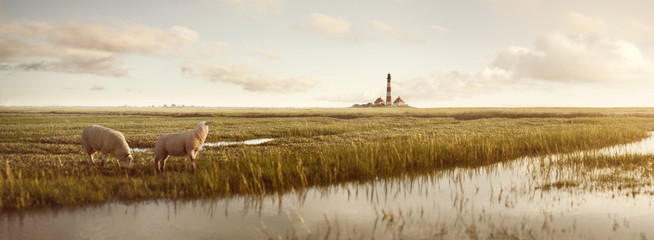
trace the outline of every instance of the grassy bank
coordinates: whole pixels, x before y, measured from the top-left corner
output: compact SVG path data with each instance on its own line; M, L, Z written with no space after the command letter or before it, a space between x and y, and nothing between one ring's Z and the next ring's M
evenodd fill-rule
M638 140L647 136L646 131L654 128L654 120L647 109L614 110L580 109L569 110L537 109L464 109L407 109L384 111L366 109L290 110L251 110L183 109L175 111L167 109L117 109L92 110L86 109L1 109L0 117L0 209L72 206L104 202L112 200L133 201L158 198L188 198L221 196L231 194L261 194L319 185L397 176L402 174L426 172L458 166L476 166L509 160L520 156L564 152L601 147ZM277 138L261 145L206 148L199 153L197 174L190 174L188 160L182 157L169 159L166 174L155 174L153 164L152 152L134 153L136 161L130 169L120 169L114 163L103 168L88 166L80 144L81 129L91 124L99 124L122 131L131 147L153 148L159 134L191 130L198 121L215 120L206 142L231 141L258 138Z
M654 195L654 193L651 189L654 183L654 155L650 154L608 154L588 153L590 154L580 155L576 154L564 157L558 161L548 161L544 164L540 175L546 176L553 172L559 173L556 178L543 178L548 179L553 183L539 187L545 190L549 190L553 187L560 188L576 188L588 191L605 190L611 190L615 193L630 196L634 196L639 194Z

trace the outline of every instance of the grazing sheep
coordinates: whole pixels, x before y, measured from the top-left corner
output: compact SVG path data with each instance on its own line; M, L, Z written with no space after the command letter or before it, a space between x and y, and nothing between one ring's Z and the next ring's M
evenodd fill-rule
M82 147L89 156L89 163L95 165L93 154L99 151L103 154L101 166L104 166L105 162L105 155L109 154L118 160L123 167L129 167L133 158L130 152L130 149L125 139L124 135L120 132L112 129L97 125L93 125L85 128L82 133Z
M195 173L196 167L195 161L197 154L205 140L209 130L208 127L213 121L207 122L199 122L194 130L180 133L175 133L165 134L159 137L155 146L155 169L159 172L163 172L167 158L170 156L188 156L192 163L192 168Z

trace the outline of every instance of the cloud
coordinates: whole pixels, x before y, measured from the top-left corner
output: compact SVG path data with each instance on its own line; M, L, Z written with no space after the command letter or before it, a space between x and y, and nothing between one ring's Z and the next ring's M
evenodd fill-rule
M636 46L628 42L599 39L590 40L578 35L552 34L538 40L535 49L513 46L508 48L499 53L493 62L479 72L467 73L461 73L456 71L446 72L437 72L425 77L420 77L409 80L395 82L396 89L409 99L447 99L457 97L466 97L481 93L490 92L503 88L527 88L554 83L580 84L587 83L625 83L637 81L647 81L653 79L653 65L640 51Z
M85 24L71 22L60 25L54 25L44 30L43 35L50 42L58 46L72 47L72 48L92 50L115 53L138 53L146 55L161 54L194 43L199 37L197 33L192 30L183 27L175 26L165 30L144 26L132 27L121 32L115 29L111 29L104 26Z
M511 73L505 70L496 68L486 68L478 73L462 73L457 71L443 72L437 72L425 77L420 77L404 81L396 81L394 84L394 92L400 93L407 99L412 99L416 100L425 99L448 99L456 97L469 97L484 92L492 91L502 87L504 85L509 84L514 80Z
M180 69L183 74L193 74L193 70L194 70L192 65L190 64L183 64Z
M47 71L73 73L85 73L97 75L119 77L128 75L126 69L116 68L117 61L115 56L90 56L83 56L63 57L57 61L49 61L51 62L42 61L25 63L21 63L14 66L13 69L27 71Z
M390 37L399 42L406 43L418 43L423 41L421 37L416 33L407 31L403 31L396 28L390 25L385 23L378 20L371 20L367 22L373 29Z
M31 71L48 70L49 66L49 64L47 64L41 61L42 62L36 62L20 64L16 66L15 67L15 68L26 71Z
M98 85L94 85L89 89L92 91L102 91L106 89L102 86Z
M223 55L228 52L230 51L231 47L229 43L217 41L203 41L205 42L201 42L200 53L200 57L207 58L211 58Z
M162 29L145 26L134 26L123 29L112 28L107 26L74 22L70 22L59 24L45 22L25 21L18 22L0 18L0 60L11 65L10 70L35 71L46 71L93 74L94 75L119 77L128 75L127 70L118 67L120 62L119 57L130 54L138 54L152 56L168 55L193 44L198 40L198 34L192 30L183 27L175 26L168 29Z
M8 71L13 69L13 66L11 65L4 64L0 64L0 71Z
M179 4L186 5L191 4L200 5L197 7L213 7L217 3L219 7L225 8L229 8L240 14L249 16L254 17L265 14L272 13L279 13L289 0L171 0Z
M257 91L283 93L290 92L301 92L309 89L317 85L317 80L310 77L302 76L283 77L272 75L267 73L256 64L237 64L225 65L185 64L181 68L182 72L190 76L195 76L206 79L211 82L219 82L235 84L243 87L243 89L251 91Z
M554 84L581 84L598 83L613 84L628 83L640 81L650 81L654 79L654 64L635 44L612 37L606 29L606 25L600 18L592 18L575 13L568 15L563 28L536 39L534 47L511 46L501 51L485 68L478 72L468 73L461 73L456 71L444 72L437 72L425 77L420 77L404 81L396 81L397 89L410 99L444 99L456 97L464 97L497 90L501 88L530 88L538 86L546 86Z
M363 91L365 92L359 92L347 94L334 95L330 96L324 96L316 98L316 100L323 101L339 102L354 103L363 103L374 102L375 99L383 96L377 96L373 93L368 91Z
M654 28L642 22L635 20L629 20L628 23L630 27L634 30L635 30L637 41L642 42L644 45L649 46L654 46Z
M604 38L599 39L577 34L552 34L539 39L534 49L518 47L510 47L499 54L490 66L510 71L518 78L525 79L534 79L548 81L571 82L619 82L652 80L652 64L634 44L627 42Z
M278 60L283 58L283 53L279 52L268 50L261 49L260 47L253 45L246 45L246 50L252 54L262 57L272 60Z
M340 17L331 17L321 13L312 13L308 16L310 18L308 23L305 27L310 30L321 35L337 40L358 41L361 37L359 33L353 29L350 23L346 20Z
M220 0L223 2L231 6L236 9L239 13L252 16L258 15L271 12L277 12L286 4L287 0Z
M607 25L602 19L595 17L590 17L579 13L571 12L566 15L566 19L564 20L563 25L566 30L570 32L582 34L586 36L595 37L599 37L605 35L607 32Z
M30 47L30 46L21 42L13 40L3 38L0 35L0 60L7 61L18 58L26 57L31 55L31 52L35 51L35 49ZM2 27L0 24L0 28Z
M72 22L57 24L42 22L33 22L17 23L5 20L0 22L0 33L5 41L9 38L22 40L21 42L27 45L28 42L43 42L32 46L47 46L66 47L75 49L97 51L112 53L138 53L146 55L164 54L188 45L192 44L198 40L199 36L195 31L179 26L175 26L165 30L146 26L133 26L122 31L101 25Z
M518 11L527 10L532 10L537 8L542 5L542 3L546 0L482 0L482 2L486 2L491 4L495 6L496 8L504 10Z
M450 33L453 32L449 29L445 27L437 25L431 25L429 28L434 31L438 33L442 33L442 34L446 33Z

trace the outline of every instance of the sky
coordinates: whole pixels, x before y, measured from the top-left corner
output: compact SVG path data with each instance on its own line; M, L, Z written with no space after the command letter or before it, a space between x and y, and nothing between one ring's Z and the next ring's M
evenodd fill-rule
M21 0L0 0L0 106L158 106L166 104L224 107L344 107L373 101L386 95L386 73L392 73L392 97L401 96L409 105L419 107L654 107L654 24L654 1L638 0L334 0L147 0L140 1Z

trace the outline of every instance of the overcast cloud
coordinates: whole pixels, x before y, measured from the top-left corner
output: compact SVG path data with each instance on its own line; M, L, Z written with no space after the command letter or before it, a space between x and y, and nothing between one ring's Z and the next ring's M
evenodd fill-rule
M187 28L176 26L166 29L161 29L145 26L136 26L123 29L118 29L107 26L74 22L56 23L29 21L16 21L0 19L0 60L11 65L10 70L37 71L44 71L91 74L95 75L119 77L128 75L128 71L120 65L120 57L129 54L138 54L152 56L158 56L171 54L180 49L195 43L199 37L196 32Z
M644 106L654 87L654 17L651 13L654 3L640 0L606 1L578 0L570 1L519 0L441 1L404 1L390 0L368 1L211 0L171 1L82 1L78 0L32 1L6 0L0 7L0 89L4 104L23 105L89 105L98 106L183 104L188 105L223 104L222 99L230 99L229 106L300 107L340 107L369 102L385 95L385 75L390 72L393 76L393 97L400 95L408 104L420 107L443 106L506 106L516 94L523 94L527 88L536 96L529 104L548 106L554 98L560 106L575 106L579 103L596 106ZM91 91L68 91L65 87L88 90L95 84L108 94L96 94L89 98ZM566 96L553 93L558 88L571 90Z
M341 17L336 17L328 16L324 14L320 13L310 13L309 16L309 20L305 27L309 30L332 39L337 40L343 40L355 42L361 40L362 34L358 31L353 29L351 23L345 19Z
M630 83L641 81L652 81L654 74L654 65L635 44L624 40L619 40L607 33L607 24L599 18L591 17L578 13L568 13L562 23L562 29L557 29L535 41L535 46L531 48L516 46L511 46L501 51L487 67L476 73L461 73L457 71L445 72L437 72L425 77L420 77L404 81L397 82L398 89L406 93L408 97L416 99L448 99L456 97L472 96L476 94L493 92L503 88L520 88L538 81L546 82L550 81L573 84L578 83L615 83L619 82Z
M395 27L383 22L379 20L371 20L367 23L376 31L382 33L394 40L403 43L407 43L411 44L423 42L422 37L418 33L414 32L407 31L401 30Z
M244 90L253 91L273 92L277 93L296 92L300 92L305 91L317 85L318 81L310 77L304 76L293 76L289 77L283 76L278 76L265 71L257 64L227 64L219 65L197 64L188 63L181 66L181 71L188 76L199 77L211 82L218 82L235 84L243 87Z

